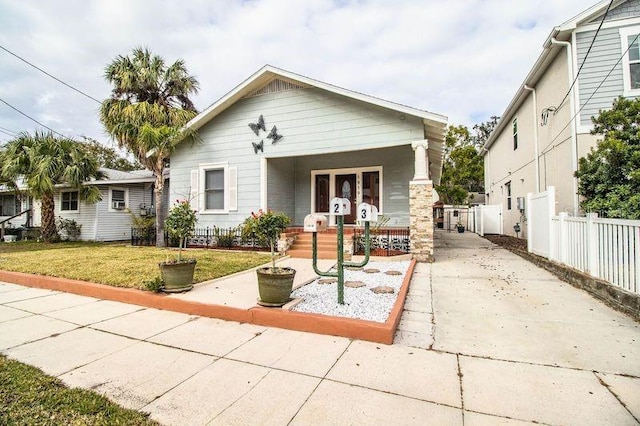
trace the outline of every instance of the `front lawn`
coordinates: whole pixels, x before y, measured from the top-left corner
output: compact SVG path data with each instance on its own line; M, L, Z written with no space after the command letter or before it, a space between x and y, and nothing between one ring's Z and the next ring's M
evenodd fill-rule
M177 254L176 249L160 249L153 247L134 247L124 243L93 243L79 242L50 244L33 242L18 242L14 243L0 243L0 269L10 271L29 273L87 281L121 287L145 289L147 283L159 276L158 263L175 258ZM255 267L268 262L270 258L266 253L239 251L228 251L197 249L183 250L183 256L197 259L194 281L201 282L213 279Z
M0 424L7 425L159 425L154 421L150 420L147 415L133 410L125 409L112 402L106 398L94 392L77 388L69 389L58 379L46 375L38 369L7 358L0 354Z

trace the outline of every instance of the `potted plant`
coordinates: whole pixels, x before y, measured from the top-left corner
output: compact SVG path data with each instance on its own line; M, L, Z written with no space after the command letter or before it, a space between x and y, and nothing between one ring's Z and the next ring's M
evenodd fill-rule
M277 267L275 262L276 256L275 248L280 235L290 223L289 217L283 213L268 210L267 213L261 210L257 213L253 213L243 222L243 233L246 235L254 234L260 241L266 243L270 246L271 256L271 266L256 269L258 281L259 297L258 303L263 306L270 306L279 307L289 302L296 270L288 267Z
M464 233L465 230L465 226L464 226L461 221L457 222L456 226L458 233Z
M182 250L186 241L194 232L197 219L194 210L192 210L188 200L177 200L177 204L172 207L165 221L164 225L169 235L179 240L179 246L177 259L159 263L163 285L163 291L170 293L187 291L193 288L193 279L196 263L196 259L182 259Z

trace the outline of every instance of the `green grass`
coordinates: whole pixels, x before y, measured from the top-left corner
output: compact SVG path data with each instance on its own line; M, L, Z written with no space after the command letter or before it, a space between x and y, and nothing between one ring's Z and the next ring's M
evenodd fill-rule
M155 421L150 420L147 415L136 411L123 408L94 392L76 388L70 389L63 385L61 381L53 377L46 375L38 369L7 358L0 354L0 424L7 425L158 425Z
M135 247L122 243L97 243L77 242L52 244L33 242L0 243L0 269L5 270L87 281L121 287L145 289L146 283L159 276L158 263L175 258L177 254L177 249L161 249L153 247ZM194 281L201 282L217 278L254 267L268 262L270 258L268 254L255 252L196 249L183 250L183 257L195 258L197 262Z

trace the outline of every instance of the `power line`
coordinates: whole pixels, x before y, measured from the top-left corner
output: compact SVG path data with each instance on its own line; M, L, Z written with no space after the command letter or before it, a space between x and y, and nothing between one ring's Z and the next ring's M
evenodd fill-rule
M16 132L10 129L2 127L1 125L0 128L0 129L6 131L4 132L8 132L14 135L16 135L19 133L17 132Z
M22 61L53 79L64 85L69 88L94 101L101 104L102 102L80 90L70 85L39 67L30 62L0 45L0 48L18 59Z
M622 60L627 54L633 44L637 41L640 36L639 33L630 44L629 42L626 50L619 58L604 78L595 89L592 93L578 110L570 119L566 125L560 130L554 139L541 150L541 154L546 153L546 149L555 142L555 141L579 114L586 106L588 102L592 99L600 88Z
M572 83L571 84L569 89L558 106L555 110L559 110L571 92L572 89L576 83L582 69L585 64L589 54L595 42L597 36L613 3L615 0L611 0L603 16L591 42L589 47L581 64Z
M16 135L6 131L2 130L2 128L0 128L0 133L2 133L6 135L11 137L15 137Z
M38 124L43 127L65 138L69 138L68 137L47 126L25 113L21 111L17 108L13 106L1 98L0 97L0 101L9 107L22 115Z

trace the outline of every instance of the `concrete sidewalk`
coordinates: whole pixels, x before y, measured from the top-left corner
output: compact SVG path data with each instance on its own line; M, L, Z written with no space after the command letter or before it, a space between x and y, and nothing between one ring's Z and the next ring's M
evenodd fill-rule
M437 233L436 263L417 265L395 344L391 346L320 335L222 321L9 284L0 284L0 352L38 367L71 385L94 389L124 406L150 412L152 418L166 424L463 424L467 425L544 423L549 424L637 425L640 418L640 325L522 259L473 234Z

